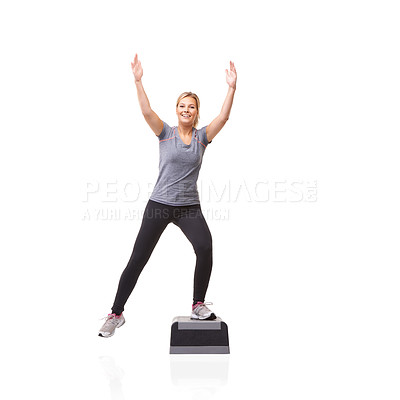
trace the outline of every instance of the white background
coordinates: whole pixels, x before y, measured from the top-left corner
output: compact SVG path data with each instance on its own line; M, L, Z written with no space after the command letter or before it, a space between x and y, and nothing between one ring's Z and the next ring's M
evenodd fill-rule
M2 2L0 13L1 53L1 280L3 393L9 388L7 398L107 399L150 398L185 399L229 399L247 396L256 399L399 399L399 363L399 163L397 139L399 132L399 14L394 1L201 1L94 1L26 1ZM126 323L110 340L96 335L112 304L119 278L129 258L140 224L140 218L124 219L125 212L143 210L149 194L146 185L155 183L158 172L158 141L141 116L130 64L137 51L144 70L143 84L154 110L171 125L176 124L175 101L181 92L191 90L201 97L200 128L218 115L226 95L225 68L234 60L238 74L237 89L229 121L206 150L198 184L203 210L210 210L207 220L213 236L214 266L206 301L213 301L212 309L229 325L230 356L169 356L170 323L176 315L190 315L195 254L181 230L171 224L163 234L125 308ZM132 182L141 189L139 198L127 203L125 184ZM208 187L221 194L229 186L231 195L208 195ZM301 196L291 192L293 182L300 182ZM311 199L307 198L308 185L317 187ZM121 218L114 218L111 210L120 210Z

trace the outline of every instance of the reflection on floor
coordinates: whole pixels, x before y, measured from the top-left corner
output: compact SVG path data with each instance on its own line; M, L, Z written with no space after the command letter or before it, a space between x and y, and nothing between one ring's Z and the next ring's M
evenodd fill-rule
M204 400L211 399L221 386L227 384L228 380L229 355L222 354L210 355L204 354L192 355L181 354L177 355L170 355L171 379L173 384L179 386L188 388L192 393L192 398Z

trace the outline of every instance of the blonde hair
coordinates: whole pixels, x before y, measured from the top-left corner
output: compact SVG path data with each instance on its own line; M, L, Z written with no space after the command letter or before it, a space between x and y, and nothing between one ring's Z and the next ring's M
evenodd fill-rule
M178 97L176 105L177 108L180 102L183 98L190 97L194 99L196 103L197 113L193 124L196 129L198 122L200 118L199 107L200 109L200 101L198 97L195 93L189 92L184 92Z

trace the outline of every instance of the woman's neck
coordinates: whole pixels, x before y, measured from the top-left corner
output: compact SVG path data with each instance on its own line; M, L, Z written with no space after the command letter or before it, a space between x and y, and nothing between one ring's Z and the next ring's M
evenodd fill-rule
M181 135L186 136L190 136L192 132L193 127L191 126L184 126L180 124L178 124L178 131Z

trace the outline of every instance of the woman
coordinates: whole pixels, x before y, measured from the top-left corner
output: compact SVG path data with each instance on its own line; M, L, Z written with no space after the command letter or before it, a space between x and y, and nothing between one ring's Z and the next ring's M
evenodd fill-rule
M99 332L99 336L111 337L117 328L123 325L125 321L123 314L125 304L134 288L139 276L167 225L171 222L178 226L192 244L196 255L196 263L194 277L194 291L191 318L201 320L216 319L215 314L206 306L213 303L204 303L212 268L212 236L202 213L196 184L206 147L223 127L229 118L236 86L237 76L234 63L230 61L230 71L226 70L226 80L229 86L227 95L219 115L208 125L197 130L200 102L195 93L185 92L180 95L176 104L176 112L178 119L178 126L171 127L152 110L142 84L143 69L136 53L132 66L139 102L144 118L158 138L160 150L159 175L156 184L145 209L141 226L129 261L121 276L111 313L105 317L106 321Z

